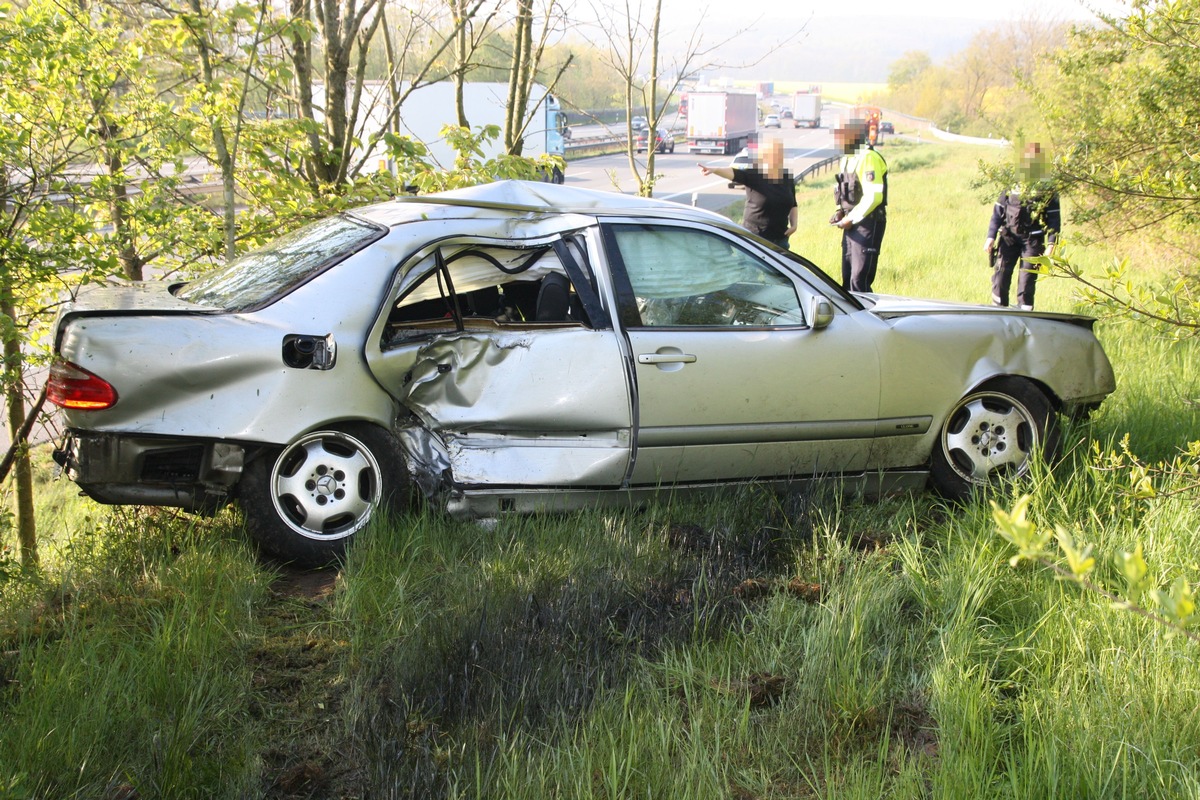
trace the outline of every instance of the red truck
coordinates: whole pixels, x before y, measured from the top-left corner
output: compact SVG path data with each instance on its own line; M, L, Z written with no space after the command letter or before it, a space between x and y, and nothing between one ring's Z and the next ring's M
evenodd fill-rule
M746 146L757 131L758 113L757 96L753 93L717 92L691 92L688 96L689 105L688 112L687 145L689 153L705 153L734 154Z

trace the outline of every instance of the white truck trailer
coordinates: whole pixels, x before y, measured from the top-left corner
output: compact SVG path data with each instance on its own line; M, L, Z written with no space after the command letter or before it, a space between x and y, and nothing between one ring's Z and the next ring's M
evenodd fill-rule
M431 160L444 169L453 169L456 153L441 137L442 126L457 123L454 88L451 82L439 82L419 87L407 97L397 112L398 132L423 143L429 152ZM534 84L524 118L529 120L524 135L522 155L534 157L544 154L563 156L565 152L565 115L557 98L547 93L545 87ZM496 81L464 84L464 104L468 121L473 132L482 126L495 125L504 131L508 85ZM386 84L379 81L364 82L360 103L360 123L363 137L386 129L392 102ZM483 147L483 158L493 158L504 153L503 133ZM385 150L378 144L369 157L380 161L380 168L390 168ZM324 102L323 87L317 87L314 93L319 104Z
M707 153L734 154L746 146L757 131L758 113L757 96L753 93L717 92L704 92L696 91L688 94L688 116L687 145L689 153Z
M822 100L821 95L807 92L794 92L792 99L793 124L795 128L805 127L814 128L820 127Z

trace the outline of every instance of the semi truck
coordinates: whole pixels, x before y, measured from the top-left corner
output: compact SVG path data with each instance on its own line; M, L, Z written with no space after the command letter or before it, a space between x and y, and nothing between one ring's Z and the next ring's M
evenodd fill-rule
M795 128L805 127L814 128L820 127L822 100L821 95L808 92L794 92L792 99L792 110L793 124Z
M757 96L753 93L721 92L691 92L688 96L689 105L688 112L687 145L688 153L706 153L733 154L746 147L757 131L758 113Z
M424 144L432 161L444 169L454 168L455 150L440 137L442 126L457 123L454 87L451 82L439 82L420 86L409 95L397 111L398 132ZM524 118L530 120L524 132L522 155L532 157L544 154L564 156L565 140L569 136L560 102L542 86L534 84ZM504 128L507 102L508 84L499 82L479 82L464 84L464 106L472 132L487 124ZM365 133L386 129L391 103L387 85L379 81L366 81L363 86L360 102L360 119L366 116ZM504 143L502 135L484 145L482 156L488 159L504 154ZM392 169L386 155L381 146L371 153L371 159L378 159L380 168ZM316 90L318 104L324 101L323 86Z

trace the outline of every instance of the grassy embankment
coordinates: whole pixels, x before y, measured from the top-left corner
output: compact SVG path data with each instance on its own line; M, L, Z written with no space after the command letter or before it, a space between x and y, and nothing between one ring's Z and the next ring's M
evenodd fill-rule
M276 575L255 562L239 537L233 515L201 523L150 511L117 514L73 500L61 482L43 493L44 573L36 580L7 571L2 579L0 797L89 798L333 797L652 798L1200 797L1200 678L1197 645L1034 567L1012 568L985 504L948 506L925 494L866 504L824 493L784 498L753 490L705 502L663 503L638 512L505 519L490 528L423 514L373 528L339 575ZM1137 453L1165 457L1197 432L1195 345L1174 345L1121 322L1099 326L1118 371L1119 389L1088 426L1067 432L1072 458L998 498L1006 506L1020 492L1033 492L1036 520L1065 525L1097 549L1099 579L1118 583L1112 557L1140 541L1153 571L1198 575L1200 514L1189 496L1143 504L1120 494L1124 476L1093 472L1085 462L1090 440L1108 447L1127 431ZM988 201L969 188L979 151L896 147L887 151L893 170L891 220L878 289L982 302L988 280L981 249ZM826 266L836 264L837 236L827 228L829 185L804 186L797 248ZM1039 305L1070 310L1071 286L1044 280Z

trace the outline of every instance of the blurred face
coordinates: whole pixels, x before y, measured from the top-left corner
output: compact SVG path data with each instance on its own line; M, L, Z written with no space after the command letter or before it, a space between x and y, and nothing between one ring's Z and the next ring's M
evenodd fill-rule
M861 144L866 140L866 125L864 120L853 119L844 123L833 131L835 144L844 154L850 154Z
M773 139L769 139L760 147L759 157L763 165L769 169L777 169L783 166L783 143L779 140Z
M1047 174L1047 162L1045 154L1038 142L1031 142L1023 149L1020 166L1020 173L1023 179L1030 181L1039 181Z

